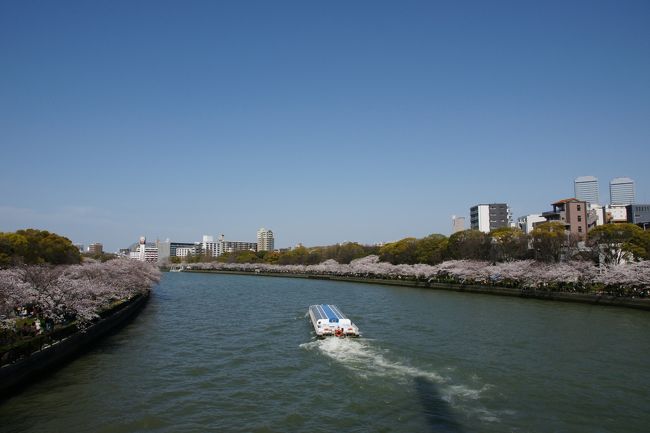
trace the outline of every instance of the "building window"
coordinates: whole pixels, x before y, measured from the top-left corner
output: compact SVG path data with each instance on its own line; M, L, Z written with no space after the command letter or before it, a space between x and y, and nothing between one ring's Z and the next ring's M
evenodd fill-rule
M581 205L577 205L577 210L580 211L581 211Z
M578 222L582 222L582 216L580 215L579 214L577 218Z
M582 226L579 226L578 228L578 232L581 233L582 231Z

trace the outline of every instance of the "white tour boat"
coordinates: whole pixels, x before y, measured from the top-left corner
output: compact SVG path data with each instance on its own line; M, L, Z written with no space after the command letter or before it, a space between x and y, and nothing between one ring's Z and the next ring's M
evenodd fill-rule
M313 305L309 307L309 314L317 336L320 337L331 336L331 335L339 337L351 336L358 337L359 333L358 327L352 323L350 319L345 316L335 305L323 304L318 305Z

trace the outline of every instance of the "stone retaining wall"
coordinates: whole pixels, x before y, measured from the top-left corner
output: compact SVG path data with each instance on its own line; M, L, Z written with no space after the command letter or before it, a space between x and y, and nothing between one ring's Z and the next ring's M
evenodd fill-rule
M132 318L139 313L149 299L150 292L130 300L128 304L109 316L102 319L85 329L42 349L25 358L0 368L0 399L8 397L20 390L24 386L65 363L89 348L101 338L123 326Z

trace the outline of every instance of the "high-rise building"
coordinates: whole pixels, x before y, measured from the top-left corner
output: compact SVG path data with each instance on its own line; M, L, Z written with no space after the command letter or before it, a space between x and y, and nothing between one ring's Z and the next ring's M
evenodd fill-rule
M596 177L592 176L583 176L575 179L574 184L574 190L575 198L580 201L584 201L590 204L599 204L599 194L598 181Z
M452 215L452 232L455 233L466 230L465 229L465 217L458 217L454 215L453 217Z
M624 205L626 206L635 203L635 188L633 179L622 177L613 179L610 183L610 204L615 205Z
M487 233L497 228L511 226L511 218L512 220L510 209L506 203L493 203L491 204L480 204L470 208L470 219L471 229L475 229Z
M274 236L272 231L264 228L260 228L257 232L257 251L274 251Z

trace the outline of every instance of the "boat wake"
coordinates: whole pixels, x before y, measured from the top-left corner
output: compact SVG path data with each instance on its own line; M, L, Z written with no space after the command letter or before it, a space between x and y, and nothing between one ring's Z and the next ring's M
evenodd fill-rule
M328 338L303 344L300 347L309 350L317 350L326 356L339 363L363 377L376 376L385 376L399 379L403 378L422 377L437 383L442 383L446 380L437 373L423 370L389 360L382 351L371 346L369 340L332 338Z
M440 398L458 409L463 409L467 412L472 412L485 421L493 422L498 421L499 417L482 407L477 400L481 399L481 394L492 387L486 383L479 388L475 388L455 383L452 378L431 369L425 369L411 366L404 362L392 360L388 351L373 346L372 340L362 339L353 339L327 338L300 344L301 349L318 352L334 361L363 378L381 377L398 381L425 380L435 384L440 393Z

